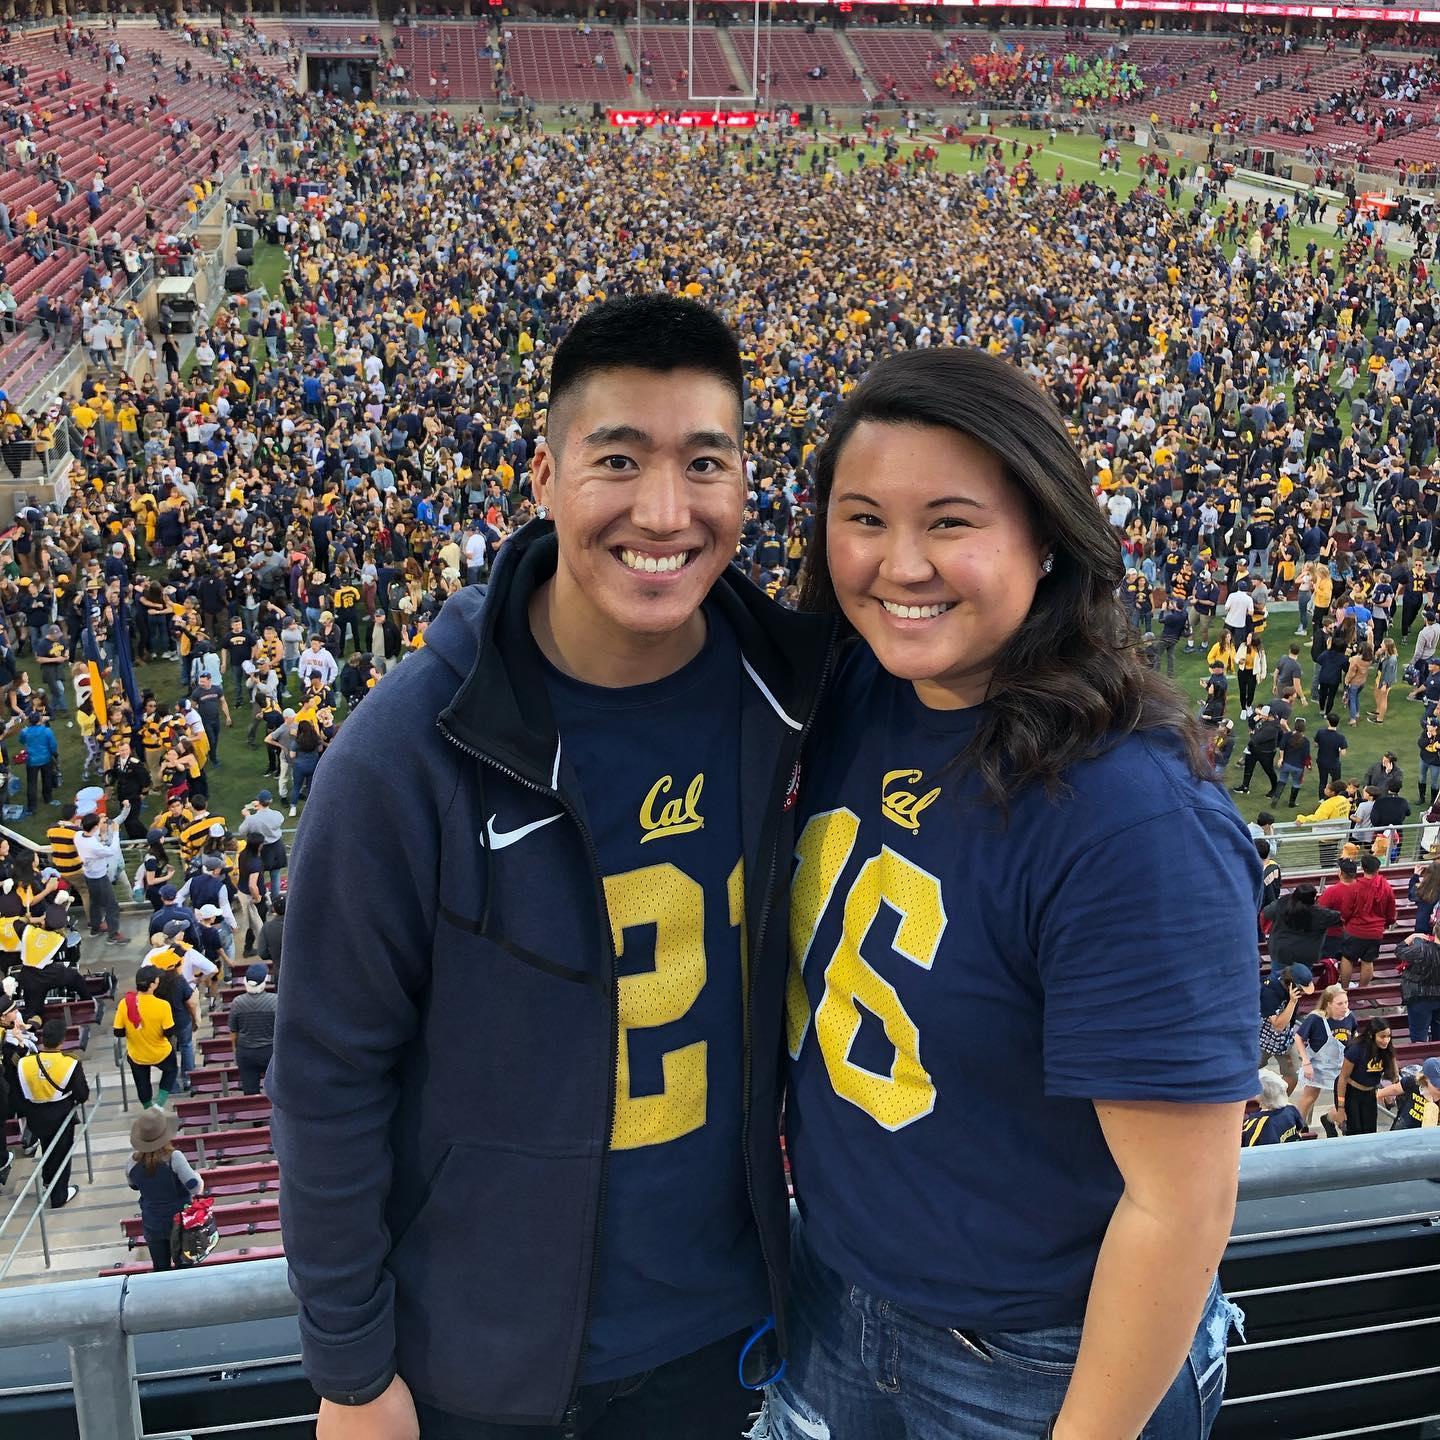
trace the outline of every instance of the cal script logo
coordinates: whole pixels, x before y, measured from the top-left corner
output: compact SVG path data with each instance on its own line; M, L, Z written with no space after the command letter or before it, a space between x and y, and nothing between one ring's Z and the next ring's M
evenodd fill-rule
M934 787L922 795L918 795L910 790L890 787L900 784L917 784L923 780L923 772L913 769L897 769L886 773L882 782L882 812L885 817L913 834L918 833L920 816L940 795L941 787Z
M659 778L648 792L640 808L639 819L643 834L641 844L657 839L683 835L702 829L704 821L698 809L705 776L701 773L696 775L683 795L670 799L662 799L674 789L673 779L669 774Z

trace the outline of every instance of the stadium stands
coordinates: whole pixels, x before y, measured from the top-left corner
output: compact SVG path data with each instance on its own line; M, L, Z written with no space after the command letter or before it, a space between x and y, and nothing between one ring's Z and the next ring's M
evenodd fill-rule
M489 26L478 22L424 24L397 33L396 61L406 69L411 93L420 100L491 101L496 96L494 59L481 54L489 42Z
M633 100L634 94L628 83L611 27L593 24L586 35L577 28L515 22L506 24L507 59L511 90L516 95L543 102Z
M860 104L865 101L865 91L852 72L853 68L832 31L821 29L810 31L775 27L761 35L761 71L769 73L768 91L763 81L760 88L779 104L804 103ZM825 71L823 78L814 78L810 72L816 69Z
M641 77L640 91L656 104L676 104L685 102L691 93L700 96L723 96L738 92L739 88L714 30L708 27L694 30L694 70L687 78L682 78L690 63L688 34L684 28L652 24L644 25L637 22L627 26L625 31ZM752 31L742 26L732 34L743 71L748 71L751 61ZM642 57L648 57L653 68L650 80L646 80Z

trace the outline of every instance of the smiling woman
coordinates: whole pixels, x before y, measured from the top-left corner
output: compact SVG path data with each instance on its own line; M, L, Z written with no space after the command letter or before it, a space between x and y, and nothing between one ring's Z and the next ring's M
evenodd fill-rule
M1195 723L1128 644L1115 592L1122 574L1116 534L1098 510L1057 408L1017 370L979 350L928 349L884 362L845 402L817 463L817 528L803 588L809 606L842 612L855 634L817 721L800 792L790 931L788 1149L801 1218L793 1243L789 1368L772 1387L756 1440L965 1436L972 1440L1203 1439L1221 1405L1231 1307L1215 1278L1233 1214L1242 1104L1255 1088L1257 851L1227 794L1198 765ZM1195 914L1206 916L1205 965L1173 964L1157 987L1154 957L1189 954Z

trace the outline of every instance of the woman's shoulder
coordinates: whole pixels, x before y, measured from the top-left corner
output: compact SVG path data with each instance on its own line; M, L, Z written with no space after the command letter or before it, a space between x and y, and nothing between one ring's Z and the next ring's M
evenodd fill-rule
M1149 820L1170 816L1200 816L1204 823L1220 824L1248 835L1248 831L1223 787L1194 773L1182 735L1169 729L1107 736L1096 754L1073 765L1066 773L1065 807L1088 829L1118 831Z

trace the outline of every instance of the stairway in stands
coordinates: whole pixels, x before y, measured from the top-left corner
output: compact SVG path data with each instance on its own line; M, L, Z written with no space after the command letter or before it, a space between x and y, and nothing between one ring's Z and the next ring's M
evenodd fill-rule
M104 1000L99 1024L93 1026L81 1058L93 1093L99 1080L101 1093L90 1133L95 1180L87 1181L82 1146L77 1143L71 1178L80 1193L62 1210L45 1212L52 1264L46 1269L39 1225L33 1226L2 1285L13 1286L68 1279L90 1278L119 1266L149 1263L143 1240L130 1247L121 1225L138 1215L138 1198L125 1182L131 1156L129 1128L140 1109L127 1071L124 1081L130 1108L122 1107L121 1071L116 1064L112 1031L116 1000ZM278 1245L273 1206L276 1198L273 1179L253 1187L221 1184L215 1196L234 1230L245 1206L256 1207L258 1233L224 1235L211 1261ZM81 969L117 971L119 995L131 987L134 973L148 946L141 936L143 917L138 909L121 912L131 942L119 948L86 938ZM231 1074L220 1075L223 1054L208 1065L203 1042L209 1041L212 1054L223 1050L228 1036L222 1003L213 1020L203 991L199 996L201 1019L195 1038L195 1064L210 1071L206 1081L239 1096ZM256 1173L253 1161L273 1161L264 1134L265 1152L191 1159L214 1184L214 1171L228 1168L243 1176ZM0 1194L0 1218L8 1211L35 1165L17 1151L9 1183ZM192 1149L196 1134L238 1134L245 1121L222 1118L216 1130L205 1121L185 1125L181 1131L182 1148ZM26 1204L0 1237L0 1264L9 1255L15 1239L34 1210L28 1196ZM171 1109L193 1097L181 1095L171 1098Z

